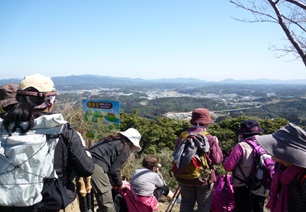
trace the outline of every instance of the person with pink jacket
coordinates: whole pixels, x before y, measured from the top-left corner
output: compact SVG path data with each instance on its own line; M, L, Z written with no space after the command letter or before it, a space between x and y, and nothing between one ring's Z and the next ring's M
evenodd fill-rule
M245 141L250 140L255 141L255 135L258 135L263 132L256 120L248 120L241 122L240 127L238 131L238 143L235 145L230 154L225 160L223 166L226 172L232 172L232 181L234 188L235 212L263 212L265 197L259 196L254 194L250 192L245 182L246 178L247 178L251 175L251 171L254 159L253 154L253 148Z

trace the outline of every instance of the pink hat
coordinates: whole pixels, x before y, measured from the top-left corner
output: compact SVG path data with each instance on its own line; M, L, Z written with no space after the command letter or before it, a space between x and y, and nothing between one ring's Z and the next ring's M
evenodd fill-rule
M210 117L210 114L208 110L204 108L197 108L192 111L192 117L190 121L191 124L197 124L195 123L204 124L210 124L214 122Z

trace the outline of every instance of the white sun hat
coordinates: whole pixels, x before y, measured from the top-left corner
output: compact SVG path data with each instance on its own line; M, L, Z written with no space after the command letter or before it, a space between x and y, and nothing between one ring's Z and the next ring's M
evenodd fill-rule
M124 136L129 139L134 146L135 147L135 151L137 152L141 151L142 148L140 147L139 143L141 139L141 135L137 130L133 128L130 128L125 131L121 132L118 133Z

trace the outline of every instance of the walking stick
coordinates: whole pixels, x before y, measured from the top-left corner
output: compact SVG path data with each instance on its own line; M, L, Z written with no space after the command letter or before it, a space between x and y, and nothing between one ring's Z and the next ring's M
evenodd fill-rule
M91 182L91 176L90 176L86 178L85 184L85 188L87 193L86 194L87 203L87 207L89 211L94 211L93 196L91 190L92 189Z
M79 177L77 178L78 186L78 190L80 206L80 211L83 212L91 212L93 211L92 207L93 207L91 195L91 184L90 182L91 178L89 177L86 178L86 180L85 182L83 177Z
M80 204L80 208L81 212L93 212L94 210L94 204L93 195L91 191L92 187L91 182L91 176L89 176L85 178L85 181L83 177L77 177L77 181L79 186L78 189L79 190L78 192ZM89 146L89 148L92 144L92 141L90 140L89 139L87 146Z
M228 185L227 178L227 174L226 172L224 179L225 184L226 198L226 212L228 212L229 208L229 204L228 193Z
M177 200L181 192L180 188L180 184L175 191L175 192L165 212L171 212L173 208L173 207Z
M88 209L86 195L87 193L85 187L85 183L83 177L78 177L77 180L78 186L78 190L80 206L80 211L83 212L88 212Z

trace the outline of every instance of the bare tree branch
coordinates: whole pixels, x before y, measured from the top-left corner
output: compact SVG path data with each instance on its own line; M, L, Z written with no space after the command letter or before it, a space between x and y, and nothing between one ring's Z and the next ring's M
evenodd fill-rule
M280 11L275 2L272 1L274 0L268 0L275 12L278 18L278 21L280 25L285 33L288 39L292 44L295 48L300 56L303 60L306 67L306 57L303 55L305 54L293 37L291 33L287 27L283 20L283 18Z
M278 23L278 19L273 16L263 11L258 10L254 4L253 3L252 8L245 7L241 2L239 2L229 1L238 7L251 12L254 16L255 20L251 21L249 20L247 21L235 18L233 19L245 22L269 22ZM275 21L273 21L267 19L263 20L262 18L260 19L257 18L258 14L260 16L266 16L264 17L269 18L273 20Z
M241 1L237 0L230 0L230 3L234 4L237 7L248 11L253 14L254 17L253 20L249 20L234 18L235 20L249 23L260 22L267 22L279 24L288 39L290 45L288 45L283 48L276 48L274 45L273 49L285 53L281 56L291 53L297 57L295 58L301 58L306 67L306 26L306 0L263 0L259 1L255 0L246 0L242 3ZM284 14L281 14L283 10Z
M298 6L305 10L306 10L306 4L303 4L302 2L294 0L287 0L287 2L289 2Z
M299 27L302 31L306 32L306 31L305 27L304 27L296 21L286 17L286 16L283 15L283 18L294 24Z

